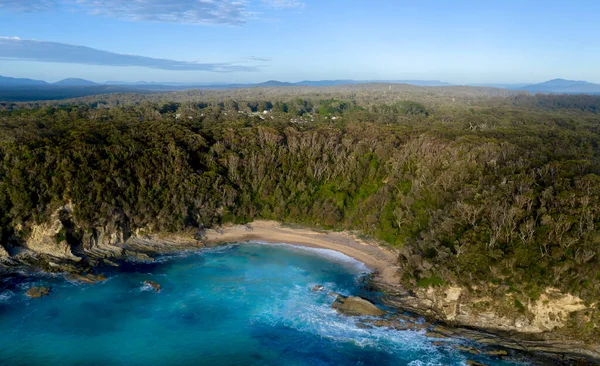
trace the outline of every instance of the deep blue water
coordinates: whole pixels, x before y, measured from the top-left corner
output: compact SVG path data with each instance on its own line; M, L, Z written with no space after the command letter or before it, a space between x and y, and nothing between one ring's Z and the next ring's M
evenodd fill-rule
M0 364L24 365L351 365L463 365L467 359L476 359L491 365L506 365L510 363L469 356L449 347L436 347L421 332L357 328L355 318L340 315L329 307L335 299L325 292L311 292L313 285L324 285L326 289L346 295L361 294L361 278L367 270L363 264L336 252L283 245L246 244L229 246L198 252L188 252L162 258L158 263L132 265L107 274L108 280L94 285L75 284L58 277L41 277L9 286L15 279L4 279L0 292ZM33 285L53 286L50 296L39 299L28 299L23 293ZM162 285L162 291L157 293L142 284L146 280L152 280Z

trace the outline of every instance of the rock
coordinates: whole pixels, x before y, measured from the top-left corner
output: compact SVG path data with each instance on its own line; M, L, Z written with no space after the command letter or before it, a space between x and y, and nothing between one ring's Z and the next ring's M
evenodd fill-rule
M316 285L312 287L312 292L316 292L323 291L324 287L321 285Z
M115 267L119 267L119 264L108 259L104 258L105 259L102 259L103 264L108 265Z
M0 259L4 258L5 257L9 257L9 254L4 247L0 246Z
M144 285L147 285L152 287L156 292L160 292L162 287L157 283L149 280L145 280L147 281L144 281Z
M340 294L332 291L331 291L327 293L329 294L327 295L331 296L336 297L336 298L341 296Z
M410 325L412 325L412 324L405 322L400 322L396 320L384 319L378 319L374 320L367 320L367 322L377 327L385 327L390 329L399 330L406 330L411 329Z
M507 356L508 354L508 352L504 350L492 350L484 352L484 354L489 356L500 357Z
M488 366L485 364L481 363L477 361L471 360L467 360L466 363L467 365L474 366Z
M447 338L449 337L445 335L437 332L436 333L435 329L431 331L426 331L425 336L431 338L435 338L442 339Z
M334 302L331 307L335 309L340 313L345 315L354 316L382 316L387 313L370 302L364 299L357 297L352 296L348 297L338 296Z
M40 298L44 296L46 296L50 294L50 289L43 286L39 287L36 286L29 289L26 293L27 296L31 298Z
M357 325L355 326L361 329L372 329L373 327L371 325L359 322L358 322L354 324Z
M435 341L431 342L432 345L438 347L443 347L449 345L445 342L439 341Z
M71 281L83 283L93 284L106 280L105 276L101 274L99 275L87 274L83 275L74 273L67 275L67 279Z
M144 253L137 252L128 250L126 250L124 254L126 256L136 261L143 262L153 262L154 260L153 258Z
M556 290L548 288L545 293L541 295L537 301L528 305L528 310L534 315L533 325L545 331L551 331L558 327L565 327L571 313L587 309L582 299L570 294L563 294Z
M481 354L481 351L471 346L467 347L460 345L456 345L453 347L463 352L467 352L474 355L478 355Z
M25 247L33 252L45 254L60 258L67 258L73 260L78 260L79 258L73 255L70 245L66 242L66 234L67 230L63 224L62 218L71 216L73 209L71 203L59 208L52 213L47 222L37 225L32 225L30 234L25 243Z

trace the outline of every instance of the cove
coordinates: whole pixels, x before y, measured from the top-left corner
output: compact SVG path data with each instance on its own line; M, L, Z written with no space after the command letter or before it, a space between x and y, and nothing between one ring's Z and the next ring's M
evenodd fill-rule
M366 295L362 280L369 271L364 264L342 254L330 250L260 243L238 244L165 256L153 263L132 264L106 271L107 281L93 285L75 284L60 277L4 278L0 287L0 364L21 365L190 365L194 364L215 365L464 365L468 358L490 365L510 365L515 363L466 354L452 347L458 340L445 340L443 345L434 346L422 331L399 331L382 328L364 329L356 326L356 318L340 315L330 307L335 298L328 291L349 295ZM23 294L33 285L52 286L51 295L40 299L29 299ZM144 283L147 279L163 286L159 293ZM311 287L322 284L327 291L313 292Z

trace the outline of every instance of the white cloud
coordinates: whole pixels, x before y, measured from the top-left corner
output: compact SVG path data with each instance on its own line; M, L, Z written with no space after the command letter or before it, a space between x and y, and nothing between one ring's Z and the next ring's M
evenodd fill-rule
M117 66L134 66L175 71L197 71L220 72L251 72L258 71L261 67L256 65L257 59L244 61L213 63L208 63L152 58L143 56L122 54L99 50L93 48L54 42L21 39L17 37L0 37L0 59L81 64L88 65Z
M133 21L146 21L169 22L196 24L221 24L238 25L244 23L247 15L246 10L246 1L241 0L132 0L127 1L119 0L75 0L79 6L91 14L112 17Z
M275 8L287 9L288 8L301 8L305 6L304 2L293 0L262 0L262 3L267 6Z
M0 0L0 9L4 8L13 9L19 11L28 12L43 11L53 9L56 5L56 0Z
M71 10L85 12L89 14L116 18L131 21L148 21L172 23L201 24L242 25L256 13L249 9L260 4L270 8L285 9L300 8L304 7L304 2L297 0L0 0L0 9L8 9L25 12L32 12L54 10Z

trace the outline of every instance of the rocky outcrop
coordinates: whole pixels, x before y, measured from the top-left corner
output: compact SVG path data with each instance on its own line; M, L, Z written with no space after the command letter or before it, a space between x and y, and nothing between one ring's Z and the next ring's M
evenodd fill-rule
M367 300L363 299L359 297L351 296L347 297L339 296L337 298L331 306L339 312L345 315L354 316L382 316L387 313Z
M159 284L153 281L147 280L145 282L144 280L144 285L152 287L155 291L156 292L160 292L162 288Z
M550 331L565 326L571 313L588 309L580 298L567 294L562 294L558 289L548 288L546 293L542 294L537 301L528 304L528 310L534 317L531 324L536 328L546 331Z
M519 309L514 303L521 303L509 295L505 296L502 300L470 294L466 289L455 286L433 288L418 289L411 295L399 297L403 307L454 324L508 332L531 333L542 333L566 326L571 313L587 309L580 298L567 294L561 294L559 290L549 289L535 302L530 302Z
M470 338L480 343L531 352L553 353L575 358L583 356L595 360L600 360L600 342L596 340L576 340L568 336L561 336L556 330L567 326L568 319L575 313L588 309L581 299L569 294L563 294L555 289L548 289L536 300L522 304L510 294L495 298L474 294L465 288L454 286L420 288L411 293L400 287L378 282L378 286L386 292L385 301L386 305L422 315L434 323L440 323L447 326L435 326L431 332L445 336Z
M71 205L67 204L53 212L48 222L46 223L31 226L31 233L25 242L25 247L33 252L45 254L60 258L66 258L75 259L70 246L67 242L66 237L67 230L63 224L62 218L71 214L73 209Z
M9 244L18 249L11 253L11 261L3 261L7 268L17 271L23 269L33 268L44 271L53 272L84 273L92 267L100 265L118 265L119 260L151 262L156 254L171 252L175 250L183 250L205 246L195 238L197 230L176 234L154 233L151 227L132 229L127 225L114 223L102 227L90 228L84 228L77 224L74 206L69 202L54 211L45 223L16 228L16 232L28 232L27 237L12 237ZM0 259L8 259L9 255L0 245Z
M98 282L105 281L106 279L105 275L99 274L101 275L86 274L70 273L66 278L70 281L89 284L94 284Z
M29 289L26 293L27 296L31 298L40 298L44 296L46 296L50 294L50 289L43 286L39 287L33 287Z

